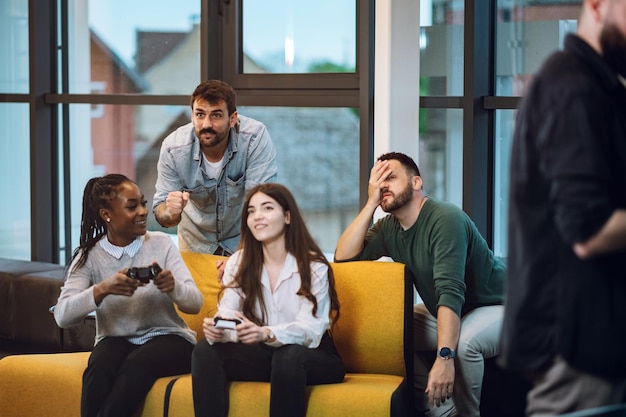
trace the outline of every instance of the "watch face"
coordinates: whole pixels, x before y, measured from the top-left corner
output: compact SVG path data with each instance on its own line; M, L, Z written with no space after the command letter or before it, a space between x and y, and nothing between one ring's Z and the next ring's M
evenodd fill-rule
M440 353L439 353L441 357L446 357L446 358L451 356L451 349L446 347L444 347L440 349Z

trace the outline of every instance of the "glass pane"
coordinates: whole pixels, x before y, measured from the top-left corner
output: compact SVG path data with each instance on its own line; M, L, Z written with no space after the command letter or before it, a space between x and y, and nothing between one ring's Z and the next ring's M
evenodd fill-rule
M459 109L420 109L419 159L418 164L424 183L424 189L426 194L435 198L452 202L462 208L463 150L463 112Z
M287 108L265 107L239 107L239 113L261 121L266 124L277 151L278 181L290 189L303 213L310 231L322 249L332 258L338 238L358 213L359 209L359 117L356 109L346 108Z
M68 237L70 252L78 243L82 205L82 196L85 185L90 178L111 173L122 173L137 182L151 207L155 187L157 163L161 141L175 128L190 121L190 110L188 106L143 106L70 104L70 176L71 224L72 234ZM163 229L155 220L151 213L148 218L150 230L161 230L174 235L177 229ZM85 132L91 132L89 140L85 140Z
M244 73L322 73L355 72L356 64L356 0L346 0L287 1L283 0L243 0L243 33Z
M30 260L31 254L31 229L30 208L31 204L30 193L30 169L29 104L0 103L0 195L10 196L10 204L0 204L0 218L11 220L0 222L0 258Z
M189 94L200 81L200 0L136 0L132 1L120 0L93 0L86 3L87 7L79 7L83 2L76 2L69 25L69 42L70 92L88 94L115 93L168 94Z
M459 96L463 94L464 36L464 2L456 0L423 0L420 4L420 23L421 31L420 40L420 95L427 96Z
M265 123L277 150L279 182L285 185L293 192L314 236L324 251L332 255L338 238L359 211L359 118L355 109L343 108L290 108L238 107L239 113ZM78 104L70 106L72 124L70 149L71 153L72 245L76 247L79 234L82 193L87 180L94 176L115 172L124 174L137 181L151 208L156 180L156 168L161 142L171 131L191 120L189 106L122 106L112 105L94 106ZM148 229L161 230L174 235L176 228L163 229L157 223L150 213ZM91 132L91 140L86 141L83 132Z
M516 111L512 110L496 110L495 141L494 197L494 243L493 247L495 256L506 257L507 245L508 197L509 184L510 156Z
M0 93L27 94L29 85L29 67L28 60L29 56L28 39L28 0L11 0L0 3L0 63Z
M576 31L577 21L580 11L580 4L565 4L561 1L536 1L531 3L506 0L498 0L497 5L496 44L496 94L506 96L523 96L531 77L540 67L548 55L562 47L563 40L567 33Z

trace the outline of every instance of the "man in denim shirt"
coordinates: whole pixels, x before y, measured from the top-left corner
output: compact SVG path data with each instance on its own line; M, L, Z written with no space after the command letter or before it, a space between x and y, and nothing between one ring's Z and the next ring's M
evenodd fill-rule
M179 250L224 255L229 255L237 248L240 235L240 215L245 194L251 188L259 183L275 181L277 177L276 152L265 124L237 114L236 94L230 85L218 80L210 80L197 86L191 97L192 122L179 128L166 137L162 143L157 168L156 192L153 199L153 211L158 222L164 227L178 226Z

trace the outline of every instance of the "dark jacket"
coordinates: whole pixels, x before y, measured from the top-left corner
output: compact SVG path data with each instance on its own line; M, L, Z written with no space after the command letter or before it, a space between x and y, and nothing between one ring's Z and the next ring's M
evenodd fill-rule
M511 159L507 288L502 344L502 363L515 370L536 370L548 365L555 355L561 355L573 366L583 371L603 375L626 375L626 252L613 253L585 261L576 257L572 249L574 243L587 240L603 226L615 209L626 207L626 89L615 73L589 45L576 35L567 35L564 50L554 53L545 63L533 81L517 115Z

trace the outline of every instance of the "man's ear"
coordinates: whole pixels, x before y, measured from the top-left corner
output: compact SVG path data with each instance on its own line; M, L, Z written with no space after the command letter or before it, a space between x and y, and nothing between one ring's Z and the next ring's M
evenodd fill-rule
M413 190L417 191L422 189L423 188L423 184L421 176L416 175L412 177L412 186Z
M585 5L588 9L594 21L602 21L606 13L606 9L608 6L608 1L604 0L584 0Z
M229 117L229 124L230 128L232 128L236 126L238 122L238 115L237 111L234 111Z

